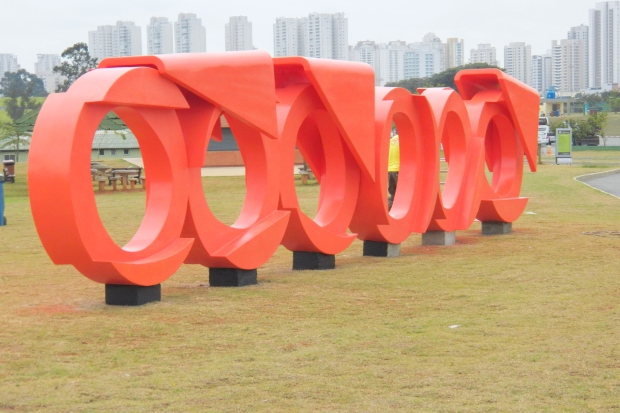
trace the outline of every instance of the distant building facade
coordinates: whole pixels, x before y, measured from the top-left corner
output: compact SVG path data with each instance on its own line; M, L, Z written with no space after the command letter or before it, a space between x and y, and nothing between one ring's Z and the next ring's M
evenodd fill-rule
M456 38L447 38L444 48L445 51L443 55L444 62L443 63L443 70L464 65L465 63L465 51L464 40Z
M553 67L553 60L550 52L542 55L532 55L531 72L531 86L535 89L542 95L553 85L552 79Z
M147 54L151 55L164 54L170 54L174 52L174 46L173 23L169 21L166 17L151 17L150 22L147 26Z
M0 54L0 78L2 78L6 72L17 72L21 68L18 63L17 56L13 54Z
M89 31L89 51L91 56L100 60L107 57L132 56L142 55L142 45L141 28L137 26L131 21L119 21L114 25L110 25L98 26L96 31Z
M609 1L605 2L596 3L595 8L589 10L588 53L588 82L589 88L593 89L612 90L614 84L618 84L620 77L620 63L619 59L620 45L620 1Z
M497 55L496 48L491 46L490 44L478 44L478 48L470 50L470 58L469 63L485 63L494 66L498 66Z
M553 61L552 84L556 87L559 94L567 96L587 90L587 83L585 63L586 63L586 49L584 40L566 39L552 42L552 55Z
M311 13L308 17L298 18L277 18L274 27L274 56L278 57L287 56L300 56L341 60L348 60L349 51L348 40L348 20L343 13L328 14L320 13Z
M175 48L175 53L195 53L206 52L206 30L202 23L201 19L197 17L195 13L180 13L177 20L174 24Z
M508 74L524 83L531 85L531 46L521 42L514 42L504 47L504 66Z
M41 79L47 92L52 93L56 91L57 86L63 82L65 78L62 76L53 72L54 67L59 66L61 62L60 56L55 54L37 54L37 62L35 62L35 75Z
M225 51L236 51L253 50L252 31L252 23L248 21L246 16L235 16L229 18L229 22L225 26Z

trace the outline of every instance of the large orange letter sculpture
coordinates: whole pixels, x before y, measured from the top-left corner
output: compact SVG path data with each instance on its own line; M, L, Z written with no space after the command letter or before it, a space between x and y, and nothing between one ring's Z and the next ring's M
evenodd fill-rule
M280 243L296 254L330 257L348 247L355 237L368 241L399 244L413 232L450 231L468 228L476 217L483 222L511 223L521 215L528 199L519 197L525 155L533 172L535 163L538 96L535 91L497 69L462 71L455 77L459 92L441 88L421 90L418 96L399 88L375 88L373 70L365 64L295 57L274 59L264 52L239 52L214 54L170 55L105 59L99 68L81 77L66 93L50 95L42 108L33 135L28 166L32 211L44 247L55 264L71 264L91 280L113 286L155 286L170 277L183 262L218 269L253 271L268 260ZM119 248L108 235L98 215L89 174L92 137L103 116L113 110L138 137L149 181L146 212L139 230L128 244ZM221 139L220 118L225 115L237 141L246 166L247 197L238 220L229 228L214 217L203 195L200 175L209 139ZM321 184L318 215L311 219L300 210L295 191L292 171L295 147L299 148ZM401 140L401 171L394 207L388 213L386 201L387 142L394 121ZM440 184L440 147L450 168L442 191ZM485 163L492 175L491 183L485 177Z

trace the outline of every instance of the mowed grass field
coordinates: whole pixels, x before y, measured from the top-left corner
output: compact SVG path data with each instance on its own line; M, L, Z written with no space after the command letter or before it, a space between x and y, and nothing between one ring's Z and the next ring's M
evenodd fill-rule
M17 184L5 184L7 227L0 227L0 411L31 412L309 412L620 412L620 237L584 236L584 232L620 230L620 200L576 182L574 176L611 169L608 164L620 163L620 152L576 151L575 159L596 159L572 166L541 165L538 173L525 173L522 195L530 198L528 212L513 224L514 232L504 236L481 236L479 223L457 234L457 244L449 247L424 247L419 234L413 234L402 246L400 258L363 258L360 240L337 256L337 270L322 272L292 272L292 254L283 248L259 270L259 285L243 288L209 288L207 268L185 265L162 286L162 302L134 308L105 306L103 286L89 281L70 266L53 266L38 240L29 209L24 164L18 164ZM144 191L96 194L101 217L117 243L126 242L137 228L144 210ZM205 193L217 216L230 224L238 213L245 193L243 178L205 178ZM298 186L298 193L308 211L316 204L318 185Z

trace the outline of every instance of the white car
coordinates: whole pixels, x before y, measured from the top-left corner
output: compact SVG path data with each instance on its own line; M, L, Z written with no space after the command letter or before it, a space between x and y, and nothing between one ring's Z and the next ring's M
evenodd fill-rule
M539 125L538 130L538 141L539 145L546 145L550 144L549 133L550 129L548 125Z

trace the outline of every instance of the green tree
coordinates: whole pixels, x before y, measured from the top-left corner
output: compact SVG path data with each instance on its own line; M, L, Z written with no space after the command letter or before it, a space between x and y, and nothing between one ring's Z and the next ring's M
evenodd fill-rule
M83 43L77 43L62 52L61 57L65 60L58 66L54 67L53 72L65 77L64 82L58 85L56 92L66 92L71 85L81 76L90 70L96 68L99 60L90 56L87 44Z
M397 82L390 82L385 85L389 87L401 87L407 89L412 93L416 94L418 88L433 87L449 87L456 90L456 86L454 82L454 79L457 73L462 70L475 69L496 68L501 70L505 70L495 66L489 65L485 63L472 63L448 69L444 71L427 78L416 78L408 79Z
M20 129L16 123L16 121L29 111L39 108L42 104L33 99L34 96L45 96L47 95L42 82L38 77L28 72L24 68L14 73L7 72L0 82L0 91L6 98L5 103L6 111L11 121L0 124L0 147L5 148L15 148L16 154L15 160L19 162L19 151L22 146L29 141L29 135Z
M0 93L7 98L5 102L7 114L11 118L13 122L23 116L26 111L37 108L41 105L31 97L38 96L47 96L42 80L35 75L28 72L23 68L16 72L6 72L4 76L0 81Z

